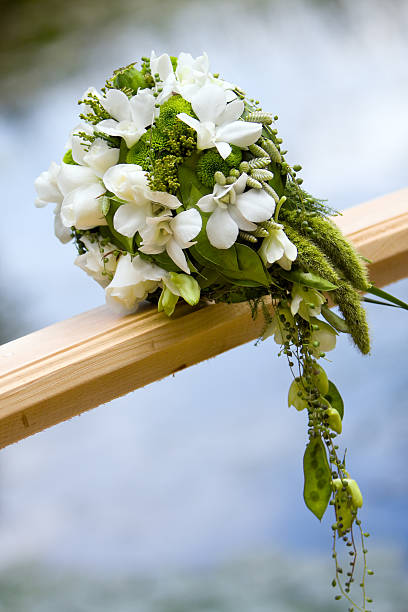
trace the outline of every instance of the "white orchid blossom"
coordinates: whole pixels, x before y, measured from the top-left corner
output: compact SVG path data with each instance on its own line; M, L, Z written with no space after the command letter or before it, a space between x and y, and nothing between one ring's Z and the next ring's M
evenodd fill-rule
M112 118L103 120L97 124L98 131L111 136L119 136L124 139L128 148L130 148L139 141L140 137L145 133L147 127L153 123L155 114L155 105L156 101L150 89L146 88L139 91L136 95L129 99L124 92L116 89L109 89L106 94L106 97L101 99L101 105L108 111Z
M196 209L192 208L178 214L174 217L170 214L165 214L155 217L150 217L146 219L146 225L140 231L143 242L139 250L147 254L158 254L166 251L169 256L179 268L183 270L186 274L191 274L183 250L196 243L190 241L197 236L201 229L202 221L200 214Z
M53 161L48 170L49 171L42 172L39 177L35 180L35 186L38 196L34 203L36 207L43 207L50 203L56 204L54 211L54 230L56 237L63 243L68 243L71 239L71 231L63 225L60 214L62 202L64 197L58 185L58 177L61 167Z
M152 74L159 74L161 82L160 85L163 91L159 93L157 100L160 105L176 92L189 102L194 96L204 86L210 84L214 84L223 89L233 89L233 85L219 78L215 78L209 71L209 61L206 53L194 59L191 54L181 52L177 60L177 64L175 72L171 60L168 54L163 54L157 57L153 50L149 61Z
M203 212L212 213L207 223L206 229L208 238L212 246L221 249L227 249L235 243L239 230L252 231L256 229L255 223L270 219L275 209L275 201L264 190L250 189L244 193L248 176L244 172L233 184L224 186L215 184L213 193L202 197L196 204Z
M298 314L307 321L310 321L310 317L318 317L321 313L321 306L327 301L319 291L312 288L303 286L298 283L293 283L292 290L292 298L290 307L292 315Z
M146 174L141 167L135 164L119 164L109 169L103 177L104 183L107 189L126 203L119 207L115 214L113 222L115 230L131 239L137 231L141 231L146 225L146 219L165 208L170 209L177 209L182 205L176 196L163 192L149 190Z
M76 257L74 264L78 266L82 269L95 280L104 288L109 284L116 270L117 260L115 255L116 247L109 243L102 247L97 239L91 240L89 236L83 235L80 240L85 246L88 251Z
M261 135L262 129L261 124L242 121L238 121L244 110L244 104L242 100L236 98L228 102L229 97L225 91L215 85L211 84L203 87L191 98L192 107L198 119L193 118L185 113L181 113L176 116L183 121L197 132L197 146L198 150L216 147L221 156L226 159L231 152L231 144L241 147L247 147L256 142Z
M130 314L136 311L138 304L147 297L148 293L155 291L158 288L161 281L169 276L168 272L153 264L144 260L139 255L132 258L130 254L120 256L118 261L115 274L112 280L105 290L106 302L111 308L120 314Z
M264 239L258 252L267 267L268 266L276 262L285 270L290 270L292 262L296 260L297 256L297 248L288 238L283 230L283 225L274 222L274 228L269 229L269 237Z

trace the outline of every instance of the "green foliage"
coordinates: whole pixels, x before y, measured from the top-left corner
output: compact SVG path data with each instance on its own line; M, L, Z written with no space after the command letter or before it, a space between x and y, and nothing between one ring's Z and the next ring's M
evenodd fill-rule
M362 307L359 293L348 283L343 281L333 293L334 300L338 305L344 317L350 334L355 344L363 354L368 354L370 350L370 343L369 330L366 318L366 314L364 308Z
M136 94L139 89L143 89L151 86L150 78L146 78L146 74L136 68L134 63L128 66L114 70L114 76L107 83L108 87L113 87L132 94Z
M239 165L242 159L242 152L241 148L235 145L231 145L232 150L230 154L225 160L226 164L231 168L237 168Z
M140 139L128 152L126 158L126 163L131 164L136 164L142 167L143 170L148 171L151 165L150 158L149 149L145 142Z
M335 270L322 251L307 238L294 228L287 222L283 220L284 230L288 237L296 246L298 250L298 254L296 262L305 272L311 272L337 286L339 285L340 280Z
M339 413L341 419L343 419L344 413L344 403L342 398L336 386L332 381L328 381L328 391L325 395L325 397L333 408Z
M303 459L304 481L304 496L305 504L320 521L326 510L332 491L331 482L332 480L330 467L327 458L325 447L320 437L312 437L306 448Z
M183 157L179 157L169 154L171 155L165 155L154 160L152 172L149 177L149 187L154 191L163 191L175 195L180 186L178 175L178 169L183 161Z
M212 189L215 183L214 176L215 172L219 171L228 176L230 167L226 160L225 161L216 150L210 150L202 154L197 163L196 173L201 183L207 187Z
M336 289L336 285L321 277L314 273L310 272L305 272L301 270L296 270L287 271L282 269L278 271L280 275L287 280L298 283L304 286L319 290L320 291L330 291Z

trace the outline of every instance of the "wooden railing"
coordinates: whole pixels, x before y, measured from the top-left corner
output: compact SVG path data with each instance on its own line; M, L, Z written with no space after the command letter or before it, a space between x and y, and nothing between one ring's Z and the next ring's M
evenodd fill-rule
M262 316L252 321L248 304L229 305L219 304L195 307L180 306L170 321L164 314L158 314L155 307L146 306L135 315L124 317L115 316L105 307L98 308L30 334L0 347L0 448L24 438L145 385L254 339L260 335L263 324ZM380 287L408 276L408 188L349 209L334 220L363 256L371 260L370 273L372 281Z

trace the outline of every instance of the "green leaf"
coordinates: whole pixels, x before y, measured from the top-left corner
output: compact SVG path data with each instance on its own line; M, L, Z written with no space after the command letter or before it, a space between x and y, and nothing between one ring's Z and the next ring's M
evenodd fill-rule
M158 312L164 311L169 318L173 313L178 300L180 296L174 295L167 287L163 288L163 289L159 299L158 306Z
M319 276L315 274L310 272L305 272L300 270L296 270L286 271L280 268L279 273L283 278L292 282L296 282L302 285L316 289L322 291L329 291L333 290L337 288L337 286Z
M315 438L311 438L306 448L303 460L304 478L304 500L306 505L320 521L323 516L327 507L332 492L331 481L331 473L324 445L320 437Z
M342 398L337 388L333 382L329 380L329 388L327 393L325 397L333 408L336 409L339 414L341 419L343 419L344 413L344 403Z
M202 215L203 222L201 230L196 239L197 240L196 244L189 248L194 258L196 254L203 259L219 268L223 271L227 270L239 272L239 268L237 258L237 254L233 246L228 249L218 249L212 246L209 241L206 232L206 225L208 220L208 216Z
M394 304L404 309L408 309L408 304L399 299L385 291L376 287L372 284L368 290L367 288L367 293L374 295Z
M200 198L209 193L211 193L211 190L204 186L199 180L196 173L196 169L197 155L191 155L186 161L178 170L178 175L180 186L181 200L186 208L189 208L195 205Z
M239 270L239 275L234 274L233 276L237 279L250 281L254 281L259 284L268 287L270 284L270 279L258 254L253 249L246 245L236 243L233 248L235 248Z
M114 244L122 250L124 249L130 253L134 254L133 243L133 239L125 236L116 231L113 225L113 219L114 215L121 204L120 204L112 199L111 200L108 213L105 216L111 234L115 239ZM101 226L101 232L103 235L103 227L105 226Z
M345 320L330 309L326 304L321 307L321 313L328 323L333 327L339 332L345 333L349 333L349 329L347 324Z
M167 271L172 272L180 272L180 269L173 261L169 256L166 251L159 254L149 255L150 260L157 265Z

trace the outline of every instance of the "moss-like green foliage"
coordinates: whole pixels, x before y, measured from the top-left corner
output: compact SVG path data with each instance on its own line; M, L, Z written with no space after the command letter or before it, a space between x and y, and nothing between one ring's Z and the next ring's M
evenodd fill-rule
M152 148L156 154L166 150L167 140L165 135L157 127L153 127L146 132L141 138L141 142L145 143L148 148Z
M64 155L62 161L66 164L74 165L78 165L74 160L72 156L72 149L69 149Z
M230 154L225 160L225 161L230 168L238 167L242 159L242 153L241 149L237 146L235 145L231 145L232 150Z
M223 159L217 151L213 150L210 150L202 155L197 163L196 171L199 179L202 184L209 188L213 187L215 182L214 177L215 172L219 171L228 176L230 167L228 163Z
M174 95L161 106L159 116L156 120L156 128L164 135L166 142L166 153L180 157L187 157L193 153L196 149L196 132L185 123L176 117L178 113L185 113L194 117L191 104L178 95Z
M177 114L184 113L195 117L191 104L179 95L174 95L161 105L159 117L156 120L156 125L159 130L166 134L172 133L176 125L181 124L188 127L185 123L180 121L177 117Z
M148 147L144 141L140 140L128 151L126 158L126 163L131 164L136 164L142 167L143 170L148 171L151 165L150 158L150 152Z
M341 282L335 270L323 252L307 238L301 234L298 230L294 228L287 222L283 220L284 230L289 239L295 244L298 250L298 255L295 263L299 265L306 272L313 272L321 277L338 286Z
M340 231L330 220L317 216L308 217L308 225L313 230L314 234L312 239L327 256L332 263L356 289L365 290L369 287L369 283L367 269L363 262L353 247L345 238ZM297 213L290 212L285 215L290 224L302 232L301 219Z
M172 194L176 193L180 186L178 175L178 167L183 162L183 158L172 155L167 155L155 160L153 170L149 178L149 185L152 190L157 191L164 191Z
M368 354L370 350L370 343L369 330L366 318L366 314L364 308L362 307L359 293L347 282L342 282L338 288L333 293L334 298L340 309L344 317L354 342L363 354Z

